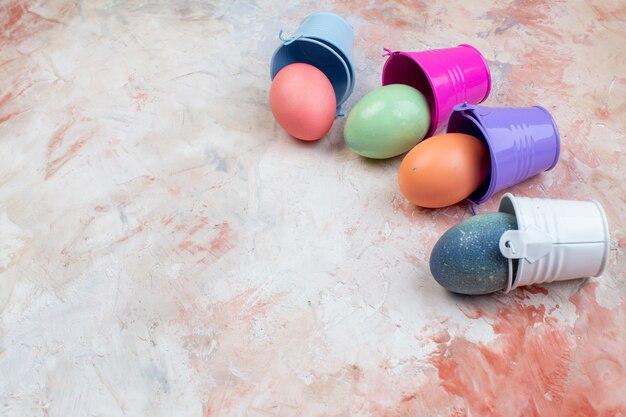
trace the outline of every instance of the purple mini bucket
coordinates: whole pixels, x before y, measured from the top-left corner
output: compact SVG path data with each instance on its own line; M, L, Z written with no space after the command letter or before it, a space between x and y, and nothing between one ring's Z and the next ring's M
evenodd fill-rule
M519 183L540 173L553 169L559 159L560 147L560 137L555 121L547 110L539 106L524 108L495 108L466 104L457 105L449 119L447 133L464 133L474 136L486 143L489 149L491 162L490 173L486 179L468 199L477 204L481 204L487 200L495 193Z

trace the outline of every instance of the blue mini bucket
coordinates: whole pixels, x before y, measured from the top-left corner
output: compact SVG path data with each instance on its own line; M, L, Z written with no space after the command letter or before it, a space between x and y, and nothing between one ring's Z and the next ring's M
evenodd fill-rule
M332 84L335 94L338 108L348 99L354 88L355 74L352 62L352 54L354 43L354 33L350 25L342 18L336 14L325 12L317 12L309 15L303 20L295 34L289 38L284 38L281 30L279 37L283 44L276 49L271 61L271 78L273 79L280 70L286 66L295 63L305 63L315 66L325 74Z

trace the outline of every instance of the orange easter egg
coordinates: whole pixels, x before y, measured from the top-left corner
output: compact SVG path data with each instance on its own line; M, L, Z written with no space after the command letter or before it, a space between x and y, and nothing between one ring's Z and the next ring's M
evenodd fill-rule
M302 63L288 65L278 72L273 80L270 90L270 106L274 117L283 129L296 138L306 141L312 141L320 139L329 131L335 118L336 106L336 100L334 91L330 82L323 72L311 65Z
M414 204L425 208L438 208L453 205L465 199L479 187L487 177L490 166L490 155L487 147L481 140L469 135L457 133L448 133L429 138L416 145L405 157L400 166L398 174L398 182L400 190L406 198Z

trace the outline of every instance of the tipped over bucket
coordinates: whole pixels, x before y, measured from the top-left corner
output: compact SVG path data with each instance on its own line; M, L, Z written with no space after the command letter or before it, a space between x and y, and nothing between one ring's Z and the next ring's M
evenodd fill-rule
M382 85L397 84L404 84L412 86L424 94L428 101L431 113L431 125L425 137L432 136L446 125L455 105L466 102L473 104L481 103L488 97L491 87L491 77L489 68L484 58L477 49L469 45L460 45L456 47L418 52L391 52L383 68L382 79Z
M494 108L466 104L456 106L450 118L447 129L447 133L464 133L476 137L486 143L489 149L491 163L489 175L477 190L467 198L471 201L479 205L487 200L495 193L519 183L540 173L552 169L558 161L560 150L560 137L555 121L547 110L539 106L524 108Z
M603 273L608 262L610 243L607 218L601 205L595 201L577 201L518 197L508 193L502 197L498 211L514 215L517 220L518 230L508 230L501 236L499 244L502 255L510 260L519 259L517 270L513 270L513 262L509 262L509 279L507 291L521 286L580 278L599 276Z
M336 97L337 107L341 106L349 97L354 89L355 73L352 63L352 54L354 42L354 32L348 23L338 15L326 12L317 12L309 15L302 21L297 31L290 38L284 38L281 31L279 35L282 43L273 54L270 67L272 81L281 68L294 63L306 63L314 66L323 72L332 84Z

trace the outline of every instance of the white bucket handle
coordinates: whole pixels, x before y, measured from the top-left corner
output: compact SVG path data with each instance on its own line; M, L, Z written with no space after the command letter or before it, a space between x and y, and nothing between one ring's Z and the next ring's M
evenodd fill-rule
M526 259L529 263L533 263L545 256L551 251L553 243L552 238L543 231L533 226L529 226L524 231L516 230L509 230L503 233L499 242L499 247L502 255L506 257L508 261L508 282L505 292L509 292L513 287L514 274L513 267L513 259Z
M503 233L499 242L499 247L502 255L509 259L526 259L529 263L533 263L545 256L550 252L553 244L554 243L550 235L539 229L533 226L529 226L524 231L516 230L509 230Z

